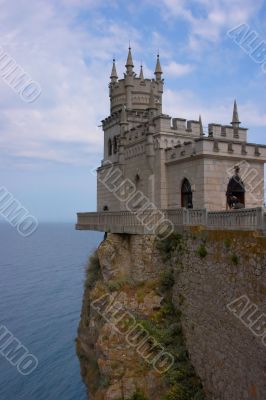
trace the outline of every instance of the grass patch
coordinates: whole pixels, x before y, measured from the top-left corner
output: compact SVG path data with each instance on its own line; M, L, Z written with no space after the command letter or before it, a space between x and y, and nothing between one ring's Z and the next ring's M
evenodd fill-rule
M197 253L200 258L204 258L206 257L208 253L206 247L204 246L206 245L202 243L202 245L201 243L197 249Z
M135 282L134 284L133 280L128 277L121 277L114 280L110 280L110 281L106 283L106 285L110 292L113 292L118 291L123 287L126 285L128 285L131 287L135 287Z
M231 239L227 237L226 239L225 237L224 243L225 249L228 250L231 248Z

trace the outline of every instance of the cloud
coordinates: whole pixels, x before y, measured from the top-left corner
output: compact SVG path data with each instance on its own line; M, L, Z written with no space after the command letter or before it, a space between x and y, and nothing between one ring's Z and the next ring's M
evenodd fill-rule
M165 89L163 107L165 113L166 113L173 117L178 117L187 119L196 120L199 118L199 114L201 114L204 126L206 131L209 123L230 124L232 118L233 106L232 98L224 99L223 101L220 99L215 102L208 103L199 97L193 92L189 90L182 90L178 92L175 92L169 89ZM238 109L240 118L243 127L266 127L266 113L263 109L263 107L260 108L250 100L238 103Z
M193 0L189 2L184 0L162 0L161 5L163 9L162 15L169 19L178 18L185 20L190 26L190 32L188 40L190 48L196 51L202 48L202 42L215 43L219 41L223 33L227 30L242 23L248 22L259 10L263 4L263 0L258 0L255 2L251 0Z
M170 76L177 76L177 77L189 74L190 73L194 70L194 66L190 64L180 64L173 61L170 62L170 63L164 66L164 68L163 68L165 73Z
M1 149L13 157L37 158L50 161L83 164L91 162L88 156L92 149L99 157L102 152L103 132L97 127L109 112L108 84L114 50L120 64L124 64L120 58L126 56L129 35L136 48L138 47L139 33L124 22L119 23L99 13L99 7L107 4L102 1L97 2L81 0L77 1L63 0L55 3L51 0L30 1L18 1L15 8L9 3L5 2L4 12L0 16L0 44L33 79L39 82L42 88L42 94L36 102L31 104L24 104L19 97L0 78L0 139ZM72 151L72 144L83 146L87 150L79 155ZM87 10L81 17L80 10Z

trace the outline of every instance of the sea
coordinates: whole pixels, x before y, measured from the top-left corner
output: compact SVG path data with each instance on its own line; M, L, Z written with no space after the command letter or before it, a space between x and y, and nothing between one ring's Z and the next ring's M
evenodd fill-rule
M78 359L75 352L75 340L79 323L83 292L83 285L87 260L92 251L96 249L103 237L102 233L83 231L76 231L73 224L65 223L46 223L40 224L36 232L26 238L20 236L16 229L4 223L0 223L0 326L10 331L13 336L38 360L38 367L28 375L21 375L16 365L12 365L0 352L0 400L87 400L86 389L81 379Z

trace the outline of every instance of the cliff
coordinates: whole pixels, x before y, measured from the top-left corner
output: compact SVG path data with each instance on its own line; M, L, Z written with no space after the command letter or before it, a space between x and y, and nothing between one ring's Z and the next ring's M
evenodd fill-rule
M220 400L266 399L265 377L266 373L266 339L266 321L264 321L266 285L265 276L266 272L265 239L257 237L253 233L203 232L195 230L181 234L175 234L163 241L151 235L127 235L109 234L90 259L86 278L83 304L77 342L77 351L80 361L82 376L87 387L90 400L117 400L121 399L144 400L191 400L214 399Z

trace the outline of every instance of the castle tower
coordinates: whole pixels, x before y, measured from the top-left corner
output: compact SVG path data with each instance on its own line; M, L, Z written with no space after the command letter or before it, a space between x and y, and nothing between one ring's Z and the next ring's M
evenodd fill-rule
M125 68L126 68L123 79L118 79L114 60L113 63L109 86L110 106L110 115L122 110L122 106L125 105L128 111L134 111L143 112L147 110L149 106L151 87L153 88L154 99L158 114L162 114L162 101L163 87L162 70L159 56L158 54L155 69L155 78L151 79L144 78L143 67L141 64L139 77L134 71L134 65L131 47L129 47Z

